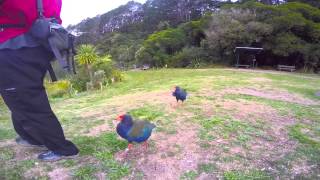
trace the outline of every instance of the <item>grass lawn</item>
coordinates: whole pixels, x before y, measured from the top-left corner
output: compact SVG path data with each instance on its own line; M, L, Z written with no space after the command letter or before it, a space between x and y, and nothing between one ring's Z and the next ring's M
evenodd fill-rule
M125 73L125 81L111 86L102 91L89 92L83 93L71 98L51 99L52 107L61 121L67 137L77 144L81 152L80 157L73 160L64 160L52 163L39 162L36 157L42 150L19 147L13 141L16 135L12 127L8 110L0 102L0 179L186 179L225 179L229 180L242 179L320 179L320 98L314 94L320 90L320 77L313 75L228 69L204 69L200 70L172 69L165 70L129 72ZM149 149L145 150L142 146L136 145L130 153L125 153L127 142L119 138L115 131L115 116L129 111L135 118L150 120L158 126L151 137ZM177 105L170 92L176 84L188 90L189 95L188 100L182 105Z

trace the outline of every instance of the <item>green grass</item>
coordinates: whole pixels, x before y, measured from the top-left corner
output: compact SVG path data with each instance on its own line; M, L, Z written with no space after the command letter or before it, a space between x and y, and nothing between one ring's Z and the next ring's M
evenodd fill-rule
M10 148L0 148L0 162L4 162L10 160L14 158L15 154Z
M320 97L315 96L315 92L319 91L318 86L320 82L318 77L317 76L299 75L301 76L295 75L291 75L293 76L287 75L282 75L269 74L265 74L264 76L272 80L273 82L272 81L273 86L281 88L286 90L292 93L296 93L312 99L320 99Z
M231 139L232 137L236 137L233 142L240 145L245 146L247 142L248 142L253 139L252 138L260 136L264 136L263 129L259 123L259 121L255 123L251 122L247 122L234 119L232 117L224 116L214 116L213 118L209 119L204 118L200 116L200 117L197 118L197 123L199 123L202 127L203 128L199 130L198 136L200 140L205 142L208 141L212 141L216 139L218 137L222 137L225 139Z
M94 179L94 172L95 174L97 170L94 166L90 165L92 166L87 166L81 167L75 171L75 173L74 177L77 179L85 180L89 180Z
M101 171L106 172L108 178L113 179L117 179L128 175L129 171L129 167L123 164L121 164L114 159L114 153L125 149L127 145L127 142L118 140L116 133L107 133L97 137L77 137L74 141L77 145L81 151L80 152L81 156L86 156L90 155L98 159L100 163L99 167ZM77 170L76 176L87 178L91 178L92 174L96 168L89 168L86 166Z
M143 120L153 121L162 116L164 116L165 113L157 107L155 107L148 105L143 106L143 107L131 110L129 113L130 114L135 118L137 118Z
M224 179L227 180L269 180L273 179L266 173L262 171L256 170L252 170L247 172L239 171L233 171L225 172L224 175Z
M294 177L294 179L317 179L319 178L320 170L318 167L313 165L316 164L320 162L320 151L319 149L307 144L300 144L295 151L292 152L288 154L282 158L274 162L273 163L273 167L276 171L271 174L275 177L281 177L284 179L289 179ZM309 166L313 167L308 173L302 176L300 175L292 174L292 171L293 165L298 166L296 165L301 166L302 162L306 162Z
M224 96L225 99L238 100L240 99L250 101L259 102L268 105L277 110L278 110L281 115L288 115L293 112L294 117L301 120L302 119L308 119L320 122L320 114L318 110L320 106L308 106L294 103L286 102L278 100L272 100L264 98L248 95L244 95L228 94Z
M23 179L24 172L25 172L35 166L35 161L33 160L24 160L26 161L14 162L15 161L7 163L1 162L0 171L0 179L8 179L10 180ZM6 164L4 167L3 164Z
M313 128L306 125L299 124L290 128L290 132L289 135L294 138L298 140L300 143L309 145L313 147L314 148L318 148L320 152L320 135L315 133L313 136L314 139L310 138L313 137L302 132L302 129L305 129L312 133L312 132L316 131Z
M189 171L185 172L180 176L180 180L194 180L198 177L203 173L209 174L213 174L216 173L217 169L216 165L212 163L201 163L200 165L199 163L196 171Z
M69 168L67 167L72 167L76 165L76 162L73 160L65 160L61 162L64 167Z
M10 129L6 128L0 127L0 141L2 140L6 140L11 139L15 137L15 133L12 128L11 126Z
M215 164L211 163L206 163L204 164L198 164L198 166L197 170L199 174L204 173L210 174L216 172L217 168Z
M180 178L180 180L194 180L198 177L198 173L194 171L187 171L189 172L185 172Z

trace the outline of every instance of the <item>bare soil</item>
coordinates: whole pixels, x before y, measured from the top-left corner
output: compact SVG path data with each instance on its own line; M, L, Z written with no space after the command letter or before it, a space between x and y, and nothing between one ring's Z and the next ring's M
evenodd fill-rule
M318 105L319 103L315 101L311 100L295 94L293 94L283 90L259 90L251 88L240 88L236 89L229 89L224 91L224 93L231 94L238 94L254 96L268 99L275 100L283 101L287 102L300 104L305 105Z

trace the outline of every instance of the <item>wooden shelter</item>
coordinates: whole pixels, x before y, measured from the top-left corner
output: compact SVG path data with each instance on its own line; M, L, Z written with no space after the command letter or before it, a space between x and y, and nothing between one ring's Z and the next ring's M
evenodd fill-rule
M256 55L262 52L263 50L263 48L249 47L237 47L234 50L235 55L236 53L236 62L235 67L239 68L240 67L250 68L250 67L254 68L258 66L257 65ZM242 64L241 61L241 55L245 55L243 54L250 55L252 58L250 60L246 59Z

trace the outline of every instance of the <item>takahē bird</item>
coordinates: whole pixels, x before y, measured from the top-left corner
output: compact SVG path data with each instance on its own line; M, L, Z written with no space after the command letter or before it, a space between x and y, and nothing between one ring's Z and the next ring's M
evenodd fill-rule
M117 120L121 121L120 122L117 126L116 130L118 134L129 142L128 147L129 151L133 146L132 142L140 143L144 142L145 147L147 148L147 141L151 135L152 134L152 130L156 127L155 125L147 121L134 121L130 115L129 114L126 114L118 116Z
M186 90L181 88L178 86L176 86L174 92L171 94L176 97L177 102L179 102L179 100L183 102L182 103L186 100L187 96L187 94Z

